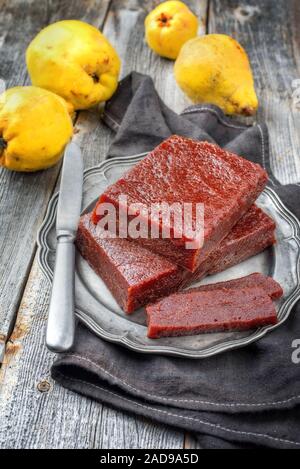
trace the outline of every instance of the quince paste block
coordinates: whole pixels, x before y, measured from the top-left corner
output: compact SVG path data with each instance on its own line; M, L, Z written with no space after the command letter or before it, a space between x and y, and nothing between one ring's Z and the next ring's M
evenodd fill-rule
M204 277L211 268L219 271L258 253L275 242L274 232L275 226L273 220L260 209L254 205L241 219L230 233L210 256L211 262L206 261L194 274L188 271L162 256L146 249L136 242L125 239L105 237L106 232L91 221L91 214L87 214L81 217L78 230L76 244L81 254L95 271L104 281L118 303L126 313L130 313L142 306L181 289Z
M225 237L241 217L250 207L263 189L268 179L267 173L260 166L210 143L197 141L179 136L173 135L163 142L115 183L108 187L100 197L94 210L92 219L95 224L101 219L99 207L102 203L110 203L117 209L117 214L121 212L130 219L137 215L144 217L145 223L158 224L158 233L170 232L170 238L153 239L149 237L136 239L140 244L159 254L163 255L176 263L193 272ZM190 249L186 249L186 242L199 240L199 235L197 231L191 236L183 232L182 236L178 237L179 232L174 224L174 217L166 221L163 217L155 218L151 214L151 205L164 202L170 205L174 203L181 204L182 210L184 202L192 204L192 229L196 227L196 203L203 204L204 214L203 246ZM126 208L131 204L144 204L146 211L141 213L138 209L130 217ZM120 196L126 196L127 206L120 201Z
M241 331L277 323L277 314L271 298L272 295L281 296L282 292L281 286L271 278L265 277L261 274L254 275L217 284L204 286L199 288L192 288L186 291L174 294L146 307L148 328L148 337L153 338L199 334L205 332Z

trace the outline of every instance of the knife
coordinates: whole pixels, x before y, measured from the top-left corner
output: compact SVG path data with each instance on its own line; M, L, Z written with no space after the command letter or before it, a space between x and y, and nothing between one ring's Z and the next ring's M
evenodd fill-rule
M49 310L46 337L46 345L51 351L58 352L64 352L69 350L72 346L74 342L75 330L74 297L75 267L75 247L74 243L80 215L81 211L83 180L83 163L80 149L75 143L70 142L65 149L57 212L56 227L57 241L56 258Z

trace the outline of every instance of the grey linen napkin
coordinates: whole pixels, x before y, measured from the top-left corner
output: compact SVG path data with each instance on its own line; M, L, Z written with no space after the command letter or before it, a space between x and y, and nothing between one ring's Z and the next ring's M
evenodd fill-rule
M254 448L259 447L290 448L300 448L300 365L292 362L293 341L300 338L300 305L297 304L286 323L262 339L248 347L201 360L196 360L139 354L117 345L106 342L95 336L82 325L78 326L75 345L72 352L58 357L52 368L52 377L67 388L119 409L130 412L195 433L201 448ZM147 152L168 136L175 133L216 143L264 166L270 174L270 183L291 211L300 219L300 185L280 186L270 172L268 135L265 123L250 127L227 118L220 109L211 105L191 106L180 115L175 114L160 99L149 76L133 73L121 82L118 91L107 105L103 118L107 125L116 132L108 157L132 155Z

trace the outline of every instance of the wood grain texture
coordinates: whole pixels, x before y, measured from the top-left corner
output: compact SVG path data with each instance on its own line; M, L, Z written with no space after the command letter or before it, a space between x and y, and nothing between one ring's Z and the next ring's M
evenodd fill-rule
M300 79L300 45L299 36L300 2L295 0L264 0L260 2L256 0L239 1L235 0L211 0L209 12L209 32L226 33L236 38L245 48L249 55L254 74L256 87L260 103L257 119L264 121L268 124L270 134L271 164L276 177L284 184L291 182L300 182L300 158L299 154L300 142L300 109L296 110L293 104L293 80Z
M44 447L81 448L182 448L184 437L182 433L108 408L70 392L53 383L49 377L49 372L54 356L44 347L44 337L49 299L49 288L39 271L35 260L19 310L17 322L7 347L0 378L2 389L0 396L0 448L40 448ZM179 110L188 103L176 86L169 86L165 79L172 74L173 63L154 56L143 41L144 30L143 21L146 14L153 6L155 2L145 2L141 5L140 1L115 1L112 5L104 27L104 33L115 46L123 61L122 76L133 69L151 74L161 95L175 110ZM77 132L75 138L82 148L86 167L97 164L105 158L112 136L111 132L102 124L97 111L87 111L80 114L76 124ZM191 6L195 6L194 11L203 12L203 3L200 11L197 2L189 2ZM50 390L42 394L38 389L48 388L50 382Z
M58 176L60 168L60 163L50 170L30 174L11 172L0 167L0 286L0 364L4 351L5 343L12 329L34 254L36 234L42 220ZM100 27L105 19L110 0L83 1L79 0L71 1L24 1L20 0L8 1L0 0L0 78L4 80L7 87L29 84L24 58L25 49L30 41L38 31L49 23L56 21L60 18L82 18Z

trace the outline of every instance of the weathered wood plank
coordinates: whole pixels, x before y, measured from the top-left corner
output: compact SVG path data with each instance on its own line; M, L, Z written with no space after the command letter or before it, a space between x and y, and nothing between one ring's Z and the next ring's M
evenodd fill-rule
M211 0L209 14L209 32L227 33L235 37L246 49L249 55L254 73L256 86L260 102L258 118L267 122L270 133L271 155L272 167L276 177L283 183L300 182L300 161L299 157L300 141L300 111L293 106L293 81L300 78L300 55L299 36L300 2L295 0L265 0L261 2L254 0L249 0L245 2L238 2L234 0Z
M3 355L5 343L13 326L15 317L35 251L35 242L37 230L43 218L47 204L52 193L60 168L59 164L52 169L34 174L14 173L0 167L0 286L0 364ZM30 41L38 31L46 25L61 18L74 18L83 19L100 27L105 18L109 4L109 0L76 0L71 2L65 1L30 1L18 0L10 1L0 0L0 78L4 80L7 87L29 84L24 58L25 49Z
M36 264L35 260L33 269L29 278L19 312L16 326L8 344L0 379L2 390L0 397L0 447L23 448L57 447L132 448L180 448L184 445L182 433L146 422L142 419L127 416L69 392L51 382L48 371L54 358L44 347L44 334L49 298L49 290ZM116 1L108 16L104 30L107 37L113 42L123 59L123 75L133 69L151 74L162 97L177 111L187 104L177 87L166 82L168 76L172 74L173 63L153 56L143 41L143 20L146 13L153 6L154 2L145 2L142 6L140 1ZM94 112L85 112L80 115L77 124L79 131L75 138L81 143L86 167L96 164L103 160L108 148L111 137L110 131L99 122L99 116ZM49 392L41 393L36 386L43 381L49 382L51 386ZM198 12L198 2L190 2Z

